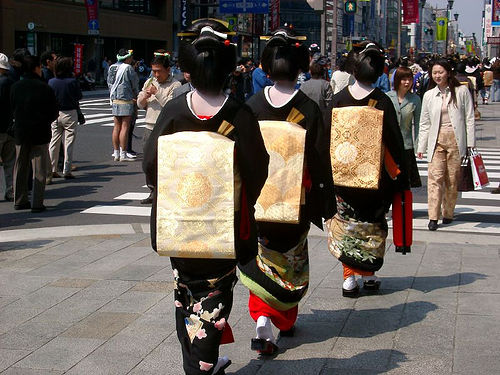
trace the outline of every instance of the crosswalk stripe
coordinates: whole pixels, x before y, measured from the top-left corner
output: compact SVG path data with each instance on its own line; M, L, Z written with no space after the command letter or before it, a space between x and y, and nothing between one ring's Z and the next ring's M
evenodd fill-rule
M476 199L480 200L484 199L489 200L500 200L500 194L493 194L492 195L490 191L473 191L469 192L462 192L461 194L461 198L466 199Z
M468 232L488 234L500 234L500 223L491 223L459 221L453 221L453 223L446 225L439 225L439 232ZM428 230L427 226L429 221L428 219L418 218L413 218L413 226L414 230ZM392 229L392 221L388 220L388 224Z
M86 125L97 124L103 123L102 126L114 126L114 124L113 122L109 123L108 121L112 120L112 117L108 117L104 118L92 119L88 121L86 121ZM136 120L136 124L140 123L144 123L144 118L139 118Z
M455 214L471 214L492 215L500 215L500 207L490 206L463 205L456 205L455 210ZM413 211L423 211L427 212L428 208L428 203L417 203L413 202Z
M486 165L487 174L490 181L490 183L494 181L496 182L496 181L500 180L500 172L490 172L489 173L488 168ZM427 177L428 175L428 170L426 169L419 169L419 173L421 177Z
M85 115L85 118L88 119L102 118L106 118L110 117L110 114L108 113L100 113L96 114L91 114Z
M85 210L80 213L101 214L115 215L138 216L142 216L149 217L151 213L151 207L149 206L142 207L132 206L120 206L102 205L98 205L100 206L95 206Z
M126 193L114 198L116 200L141 200L147 198L149 195L149 193L129 192L127 193Z
M91 103L107 101L109 104L109 99L105 99L101 98L99 99L85 99L80 101L80 103Z

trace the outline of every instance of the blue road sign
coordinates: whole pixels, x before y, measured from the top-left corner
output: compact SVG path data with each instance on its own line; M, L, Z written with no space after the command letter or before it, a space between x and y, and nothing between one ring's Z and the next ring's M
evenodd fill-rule
M267 14L269 11L269 0L219 0L219 9L220 13L226 13L235 14L242 13L263 14Z
M88 30L99 30L99 24L98 20L97 20L93 19L95 20L90 20L88 23Z

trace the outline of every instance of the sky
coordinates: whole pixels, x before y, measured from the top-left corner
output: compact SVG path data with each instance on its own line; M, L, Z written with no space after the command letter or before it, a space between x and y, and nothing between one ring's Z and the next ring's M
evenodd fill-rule
M470 36L474 32L476 33L476 37L479 42L482 36L482 12L484 8L484 0L455 0L451 13L453 19L453 14L458 13L459 17L458 22L459 28L466 36ZM448 1L446 0L427 0L427 4L433 5L439 8L446 8Z

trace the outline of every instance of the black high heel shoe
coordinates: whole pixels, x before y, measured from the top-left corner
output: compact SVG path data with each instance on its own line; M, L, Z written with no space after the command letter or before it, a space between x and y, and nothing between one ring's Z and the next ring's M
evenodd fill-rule
M428 229L431 231L436 231L438 228L438 221L436 220L430 220L428 224Z

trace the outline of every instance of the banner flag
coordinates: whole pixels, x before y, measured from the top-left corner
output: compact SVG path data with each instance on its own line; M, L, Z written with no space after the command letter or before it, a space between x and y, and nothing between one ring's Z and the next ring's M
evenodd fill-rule
M495 27L499 27L500 25L500 0L492 0L491 5L492 3L492 26Z
M74 71L76 77L82 73L83 57L83 46L85 45L76 43L74 45Z
M419 23L419 1L417 0L403 0L402 4L403 6L403 24L406 25L413 23Z
M88 34L91 35L99 35L99 31L98 10L98 1L96 0L85 0L85 3L87 12Z
M280 27L280 0L271 0L269 4L269 27L270 31L273 31Z
M437 40L446 40L447 36L447 29L448 21L447 17L440 17L436 19L437 26L436 39Z

